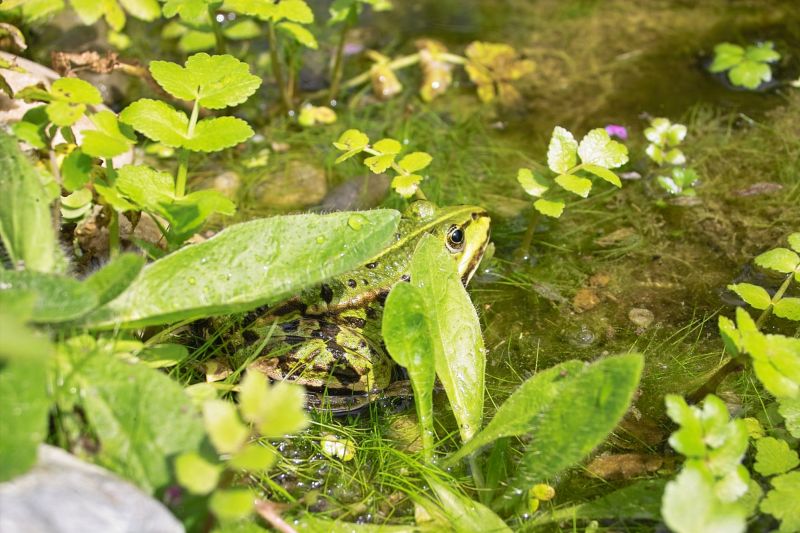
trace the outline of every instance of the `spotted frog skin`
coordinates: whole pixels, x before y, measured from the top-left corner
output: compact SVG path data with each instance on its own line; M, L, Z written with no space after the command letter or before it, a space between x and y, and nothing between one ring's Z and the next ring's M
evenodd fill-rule
M252 361L247 368L263 372L274 380L286 380L304 385L312 390L326 393L326 397L367 396L387 388L392 380L393 364L385 351L380 334L383 305L387 295L396 283L408 281L411 258L419 240L424 234L431 234L438 238L450 257L456 264L463 283L468 283L478 266L489 240L490 220L483 208L472 206L459 206L440 208L427 201L420 200L411 204L403 215L392 243L361 267L316 286L281 304L249 315L245 320L246 325L241 334L241 342L244 346L235 357L240 361Z

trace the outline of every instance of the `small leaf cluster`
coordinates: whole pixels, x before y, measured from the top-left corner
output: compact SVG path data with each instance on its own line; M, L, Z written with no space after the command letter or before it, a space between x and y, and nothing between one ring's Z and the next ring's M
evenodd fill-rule
M534 72L535 66L533 61L520 58L516 50L508 44L475 41L466 48L465 53L468 61L464 67L472 82L476 84L478 96L482 102L491 102L496 99L506 106L512 106L519 103L521 96L512 83Z
M316 38L305 26L314 22L314 13L304 0L283 0L279 2L269 2L261 0L226 0L226 8L241 14L255 17L261 20L269 22L279 31L294 42L306 48L317 49L318 43Z
M252 512L256 495L248 487L230 487L236 473L261 473L270 469L279 454L272 446L256 439L279 439L301 431L309 425L309 419L304 410L305 395L302 387L284 381L271 386L264 375L256 372L248 372L240 384L238 405L227 401L215 399L204 401L202 408L204 424L210 441L219 456L209 459L194 451L184 453L175 460L176 476L181 485L194 495L210 495L209 506L213 513L222 521L241 519Z
M423 177L417 173L429 166L432 160L430 154L421 151L409 153L397 160L404 146L400 142L391 138L384 138L372 144L366 134L356 129L351 129L343 132L333 146L344 153L335 160L336 165L362 152L371 155L365 159L364 163L373 173L380 174L391 168L397 173L391 183L392 188L399 194L405 198L413 196L418 190Z
M681 396L669 395L665 398L668 416L681 427L670 436L669 442L673 449L686 456L686 461L677 477L666 485L662 501L662 516L670 529L679 533L698 533L711 530L743 532L748 511L744 504L744 497L750 486L749 472L741 463L748 446L748 433L744 421L737 419L731 420L724 402L714 395L707 396L701 407L689 406Z
M217 36L214 31L213 24L207 14L201 22L186 22L180 19L174 19L163 26L160 36L164 39L178 39L177 45L179 50L188 54L211 49L217 46ZM254 20L246 17L239 17L234 21L222 27L221 34L224 39L230 41L242 41L257 38L263 34L262 30Z
M644 134L646 138L650 143L646 149L646 153L650 159L660 166L666 164L678 166L686 164L686 158L682 151L678 147L686 137L688 130L685 125L677 123L673 123L667 118L660 117L651 119L649 127L645 129Z
M772 80L772 70L770 64L779 60L781 56L774 48L774 43L768 41L750 45L746 48L730 43L720 43L714 47L714 57L709 69L712 73L727 72L728 78L733 85L755 91L761 84Z
M800 298L783 296L793 281L800 284L800 233L793 233L788 238L789 248L778 247L761 254L755 258L755 263L759 266L786 275L785 281L772 297L763 287L747 283L729 284L728 288L733 291L752 307L767 313L771 312L779 317L800 322Z
M593 175L618 187L623 186L620 179L612 170L628 162L628 150L622 143L612 140L605 129L597 128L588 132L578 144L572 133L562 127L556 126L552 134L547 153L548 168L557 175L552 181L563 189L584 198L588 197L594 183L587 175ZM544 215L556 218L561 216L566 205L563 200L552 200L545 196L552 186L548 179L529 169L521 168L518 172L517 179L525 192L537 199L533 203L535 209Z
M656 177L656 182L668 193L675 196L694 197L697 193L694 187L698 183L699 177L694 169L683 167L673 167L670 171L670 176L660 175Z

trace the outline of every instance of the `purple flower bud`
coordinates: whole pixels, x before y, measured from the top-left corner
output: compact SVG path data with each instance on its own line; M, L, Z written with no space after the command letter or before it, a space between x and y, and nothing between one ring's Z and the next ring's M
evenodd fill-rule
M626 127L619 125L613 124L609 124L604 127L606 131L611 137L616 137L622 140L627 140L628 134Z

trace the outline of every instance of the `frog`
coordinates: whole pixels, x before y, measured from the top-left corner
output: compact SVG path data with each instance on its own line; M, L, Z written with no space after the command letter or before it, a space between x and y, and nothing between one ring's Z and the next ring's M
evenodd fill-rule
M423 235L430 234L439 240L449 259L454 262L462 283L466 286L476 271L490 240L490 217L484 208L472 205L439 207L427 200L416 200L403 212L396 232L388 245L358 268L320 283L281 303L254 311L245 317L240 331L241 347L234 357L237 365L244 361L250 371L263 372L273 381L286 381L303 385L310 392L309 403L341 413L355 411L390 389L398 370L387 353L381 337L381 321L384 303L390 291L397 283L410 282L410 265L415 248Z

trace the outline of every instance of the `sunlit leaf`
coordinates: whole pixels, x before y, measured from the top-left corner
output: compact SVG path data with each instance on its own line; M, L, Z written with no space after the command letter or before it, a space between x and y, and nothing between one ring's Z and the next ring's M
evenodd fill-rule
M541 177L533 173L530 169L524 168L519 168L517 176L517 180L523 188L527 194L536 197L540 196L550 188L543 182Z
M753 467L757 472L764 476L771 476L788 472L800 464L797 451L790 449L786 441L777 439L772 437L765 437L756 441L756 461Z
M32 293L36 295L31 321L39 323L54 323L63 322L81 317L98 306L98 295L88 286L68 277L31 271L18 271L0 270L0 296L4 297L17 295L21 293Z
M412 174L427 167L432 162L432 157L427 152L413 152L403 157L398 164L403 170Z
M557 125L553 131L550 141L547 154L548 167L554 172L558 174L564 174L577 164L577 154L578 144L571 132Z
M128 106L119 114L119 120L130 125L135 129L150 139L175 148L183 147L185 143L189 120L186 114L163 102L149 99L139 99Z
M784 533L800 531L800 508L797 504L800 499L800 471L794 471L774 478L770 482L773 488L762 502L760 506L760 510L773 516L780 521L779 532Z
M562 214L565 207L565 203L558 201L553 201L540 198L534 202L534 208L539 212L547 216L555 218L559 218Z
M745 50L740 46L729 43L720 43L714 47L714 59L708 70L714 73L723 72L740 63L744 58Z
M771 298L765 289L759 286L747 283L741 283L728 285L728 289L733 291L743 299L748 304L757 309L763 310L771 305Z
M212 495L209 502L209 507L214 514L221 520L238 520L247 516L252 512L255 501L255 496L250 489L240 489L228 489L215 491Z
M361 214L365 222L357 231L346 223L352 214L347 212L324 215L294 215L255 220L230 226L205 242L184 248L146 266L128 290L86 320L90 325L110 327L116 324L131 327L242 311L297 294L301 289L354 268L376 255L394 234L399 216L395 210L373 210Z
M97 129L93 130L84 130L84 136L81 146L82 151L91 156L101 158L108 158L115 157L129 150L136 141L135 136L130 127L119 123L115 114L111 111L103 110L91 116L90 119Z
M61 174L64 188L70 192L83 187L89 181L91 172L93 167L93 159L84 153L80 148L75 148L63 161L61 167Z
M301 25L293 22L281 22L276 26L279 30L284 32L297 42L303 46L310 49L316 50L318 46L317 40L314 36L308 29Z
M695 468L684 467L676 479L668 483L664 493L662 509L662 517L670 529L678 533L697 533L709 531L740 533L745 532L745 514L743 509L735 504L721 502L714 496L713 483L711 476Z
M775 248L759 255L754 260L757 265L784 273L792 273L800 264L800 256L791 250L784 248Z
M249 436L249 430L241 421L235 406L229 402L221 400L210 400L203 405L203 414L205 425L212 443L217 451L221 454L233 454L241 449Z
M254 132L247 122L237 117L226 116L204 119L197 124L193 135L184 142L183 147L194 151L213 152L234 146L245 141L254 135Z
M776 316L796 321L800 321L800 298L792 297L784 297L775 304L773 308L773 311Z
M390 167L394 161L396 155L391 154L372 156L364 159L364 163L373 173L378 174L382 173Z
M445 484L429 476L426 481L435 494L443 511L447 516L454 531L458 533L483 533L488 531L502 533L512 531L499 516L489 508L469 497L457 492Z
M275 462L277 457L276 453L272 448L258 444L257 441L244 446L241 450L231 457L229 463L232 467L254 473L268 470Z
M588 133L581 141L577 150L582 163L592 164L607 169L616 168L628 162L628 152L627 147L621 143L611 139L607 131L603 128L596 128Z
M566 190L585 198L587 197L592 187L592 183L589 179L569 174L561 174L554 179L556 183Z
M620 178L612 171L604 167L592 164L584 164L583 169L620 188L622 185Z
M423 180L422 176L414 174L405 175L399 174L392 179L391 186L396 192L405 198L409 198L415 194L418 189L419 183Z
M192 494L204 495L209 493L216 488L222 470L221 466L210 463L196 452L187 452L179 455L175 462L175 471L178 482Z

